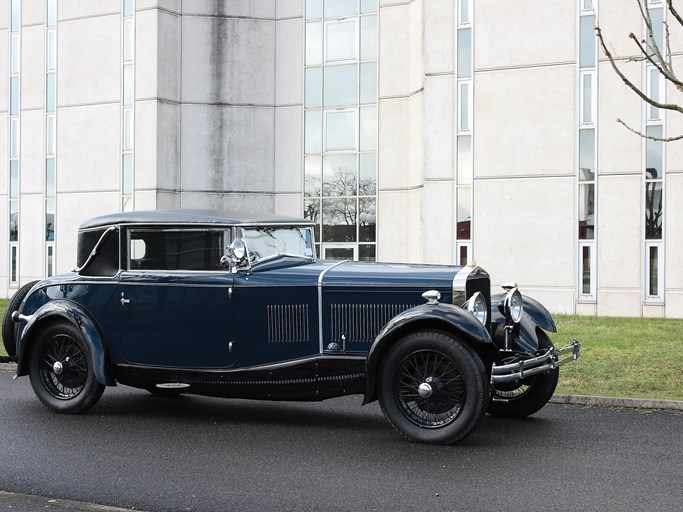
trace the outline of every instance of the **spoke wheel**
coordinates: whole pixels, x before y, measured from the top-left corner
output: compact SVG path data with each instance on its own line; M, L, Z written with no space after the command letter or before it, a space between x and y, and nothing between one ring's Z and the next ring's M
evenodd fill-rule
M77 328L71 324L59 322L47 325L39 334L32 346L31 355L30 380L35 393L42 403L53 411L67 413L80 413L90 408L98 401L105 387L98 382L93 374L90 349Z
M451 444L462 440L475 430L484 414L489 399L487 377L482 361L472 349L461 341L449 335L435 331L418 331L398 340L390 347L381 364L379 378L379 398L382 409L388 420L397 431L412 441L436 444Z
M559 374L559 368L516 382L499 384L494 387L492 398L487 412L492 415L501 417L522 418L533 414L545 406L552 396L557 385Z

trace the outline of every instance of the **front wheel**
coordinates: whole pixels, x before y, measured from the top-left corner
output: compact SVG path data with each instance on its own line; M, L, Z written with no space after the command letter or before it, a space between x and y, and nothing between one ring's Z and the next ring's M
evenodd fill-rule
M50 324L41 332L32 349L30 367L30 381L36 395L43 404L53 411L63 413L81 413L93 406L100 399L105 387L97 381L92 369L91 356L89 348L78 329L68 323L60 323Z
M552 396L558 383L559 369L556 368L545 373L533 376L514 383L496 385L494 389L491 402L488 409L488 413L494 416L518 418L526 417L535 413L545 406Z
M458 339L437 331L419 331L406 336L391 347L381 366L379 380L379 400L384 414L395 429L409 440L433 444L453 444L465 438L475 430L485 413L489 398L486 372L482 362L475 352Z

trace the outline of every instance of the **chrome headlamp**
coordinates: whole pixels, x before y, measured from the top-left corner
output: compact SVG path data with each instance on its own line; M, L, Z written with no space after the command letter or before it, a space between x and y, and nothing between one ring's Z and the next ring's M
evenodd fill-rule
M481 292L475 292L469 300L467 304L467 309L482 325L486 325L488 314L488 305L486 300L484 296Z
M507 292L503 304L503 311L506 318L514 323L519 323L522 317L523 311L523 301L522 296L517 287L507 289Z

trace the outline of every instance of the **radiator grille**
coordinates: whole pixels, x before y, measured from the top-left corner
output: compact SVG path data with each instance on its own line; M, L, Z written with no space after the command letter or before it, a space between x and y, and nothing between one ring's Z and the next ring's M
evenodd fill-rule
M274 343L287 342L309 342L309 314L308 305L304 304L297 305L271 305L267 306L268 327L268 342Z
M343 344L342 335L344 335L346 343L372 343L380 330L386 325L389 320L403 311L415 306L402 304L331 304L331 341Z

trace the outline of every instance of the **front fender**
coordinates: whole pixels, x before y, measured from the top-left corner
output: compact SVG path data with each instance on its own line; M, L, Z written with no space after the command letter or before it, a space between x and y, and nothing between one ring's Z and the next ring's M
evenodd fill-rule
M523 296L524 310L521 321L512 331L511 346L513 350L530 353L535 353L540 350L549 348L553 343L544 331L557 332L556 324L552 316L544 306L536 300L527 296ZM505 293L492 295L492 337L495 344L500 348L505 348L505 330L506 320L498 306L504 299Z
M29 371L32 344L44 324L54 320L64 320L74 325L80 332L90 349L94 375L100 384L114 386L116 382L107 365L107 353L105 339L93 320L81 306L69 300L53 300L43 305L33 314L29 316L25 326L21 329L17 355L17 367L16 376L28 375Z
M363 405L377 399L376 378L383 357L391 345L406 334L422 329L440 330L445 332L454 334L480 354L486 353L494 348L490 335L484 326L469 312L452 304L423 304L404 311L389 321L376 337L369 352L366 364L366 391Z

